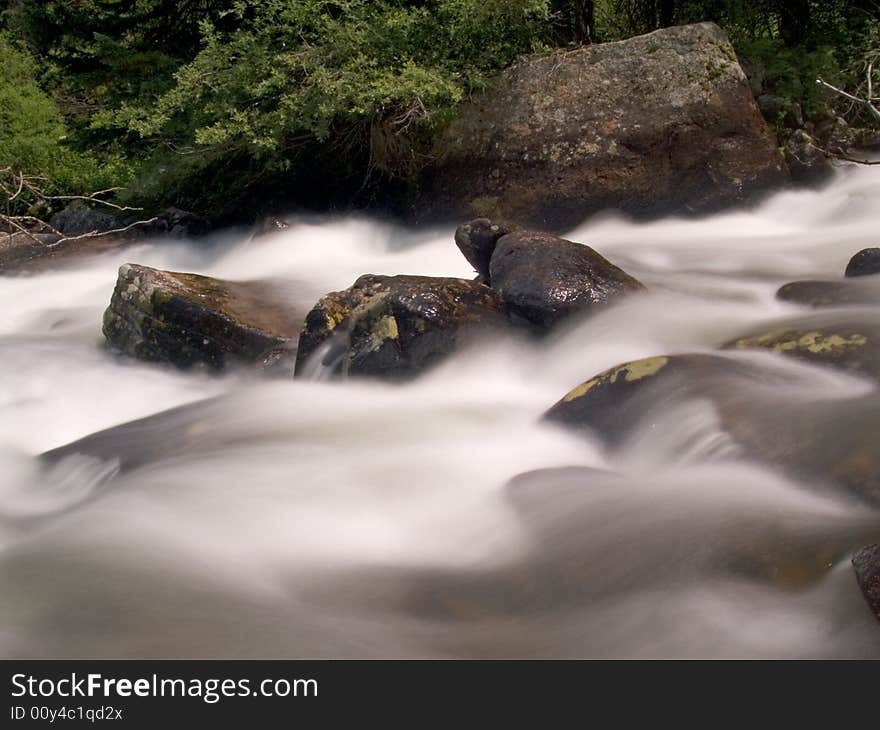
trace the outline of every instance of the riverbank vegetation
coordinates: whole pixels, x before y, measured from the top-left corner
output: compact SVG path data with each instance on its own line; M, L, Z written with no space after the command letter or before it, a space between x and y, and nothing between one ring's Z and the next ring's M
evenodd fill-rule
M815 86L817 75L864 96L867 66L880 54L880 3L867 0L315 0L0 0L0 116L0 167L42 178L44 188L57 195L120 187L120 201L149 208L173 206L194 211L218 223L246 219L275 208L382 205L384 191L405 186L431 158L432 139L454 114L458 102L486 86L496 72L525 53L620 39L665 26L710 19L719 23L729 34L752 78L753 90L774 100L768 115L783 137L791 127L840 113L856 121L863 110ZM7 206L19 213L43 202L20 196Z

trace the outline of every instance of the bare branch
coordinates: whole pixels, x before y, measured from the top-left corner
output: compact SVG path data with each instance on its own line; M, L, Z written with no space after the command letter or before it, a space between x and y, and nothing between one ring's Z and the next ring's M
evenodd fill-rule
M142 220L136 221L124 227L105 231L93 231L75 236L63 237L59 240L49 245L53 247L63 243L80 240L114 235L124 233L137 227L153 224L159 221L159 217L154 217L147 220Z
M817 78L816 83L844 97L865 107L875 122L880 123L880 111L872 103L869 99L862 99L832 85L826 82L822 78Z

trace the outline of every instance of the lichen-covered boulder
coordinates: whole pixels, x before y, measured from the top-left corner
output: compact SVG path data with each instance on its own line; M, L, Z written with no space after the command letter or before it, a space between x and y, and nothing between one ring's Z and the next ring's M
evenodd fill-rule
M610 262L588 246L563 239L547 233L516 230L498 239L491 257L488 282L504 301L511 315L521 318L532 324L548 329L571 315L592 313L618 301L626 295L644 291L645 287L637 280Z
M702 441L710 437L714 448L727 455L744 455L785 471L815 488L854 497L874 506L880 505L880 452L876 447L880 426L880 395L808 400L794 387L798 377L788 369L771 367L772 363L706 354L685 354L653 357L616 366L575 387L544 415L547 420L601 439L610 448L620 447L636 434L653 433L655 425L680 408L702 403L707 418L694 436ZM680 436L687 440L686 428Z
M786 284L777 291L776 297L781 300L814 307L861 306L880 305L880 281L869 281L797 281Z
M845 277L857 277L877 274L880 273L880 248L866 248L856 253L849 261L845 271Z
M757 370L743 363L719 356L702 354L683 354L653 357L626 363L606 370L572 389L545 414L545 419L578 429L586 429L600 436L608 443L614 444L624 439L649 411L667 404L673 404L683 395L699 397L723 391L724 387L735 383L737 378L755 378L758 374Z
M303 375L316 358L320 358L319 366L335 374L374 376L389 379L407 378L421 373L471 339L490 330L503 326L506 320L504 304L496 293L482 283L460 279L402 275L398 276L365 275L359 278L349 290L327 294L308 314L300 337L296 373Z
M564 231L598 210L618 209L640 216L685 212L704 212L750 200L766 190L787 183L789 175L775 138L756 106L748 81L724 32L711 22L670 28L627 40L526 57L503 72L490 89L469 99L436 144L437 163L426 171L412 210L423 218L453 218L491 217L546 230Z
M301 323L301 313L285 301L281 293L265 282L234 283L193 274L162 271L141 265L125 264L120 268L117 283L103 321L103 332L109 344L117 350L143 360L168 363L184 368L199 364L218 369L235 363L278 368L279 357L292 365Z
M724 344L723 349L762 349L815 364L832 366L857 374L880 379L880 323L870 310L843 315L829 312L811 317L788 320L744 335Z

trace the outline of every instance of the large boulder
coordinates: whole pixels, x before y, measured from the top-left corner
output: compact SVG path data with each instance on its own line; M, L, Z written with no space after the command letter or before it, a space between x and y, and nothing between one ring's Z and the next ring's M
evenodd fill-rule
M113 348L143 360L169 363L184 368L199 364L218 369L236 363L263 366L283 366L284 360L292 364L302 317L271 284L263 282L235 283L187 273L168 272L133 264L121 266L110 304L104 315L103 330L108 342Z
M573 314L591 313L614 303L627 294L644 291L645 287L638 281L610 262L588 246L566 240L547 233L524 231L515 231L499 238L491 258L489 270L489 284L503 299L511 315L521 318L532 324L548 329Z
M426 171L414 209L422 216L455 218L485 216L551 230L564 230L602 209L620 209L639 216L684 212L704 212L747 201L764 191L788 182L788 173L775 138L757 108L748 83L725 34L712 22L664 29L628 40L527 57L502 73L492 88L463 104L457 117L437 142L437 164Z
M394 379L407 378L421 373L473 337L506 323L504 304L496 293L481 283L462 279L404 275L396 276L365 275L359 278L350 289L325 295L308 314L300 337L296 368L297 374L306 374L310 367L325 368L329 374L363 375Z

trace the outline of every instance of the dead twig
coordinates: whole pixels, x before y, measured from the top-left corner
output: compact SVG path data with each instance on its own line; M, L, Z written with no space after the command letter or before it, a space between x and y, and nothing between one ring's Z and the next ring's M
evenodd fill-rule
M817 78L816 83L821 86L830 90L852 101L861 105L866 108L869 114L875 122L880 123L880 111L874 105L870 99L864 99L849 93L836 87L820 78Z

